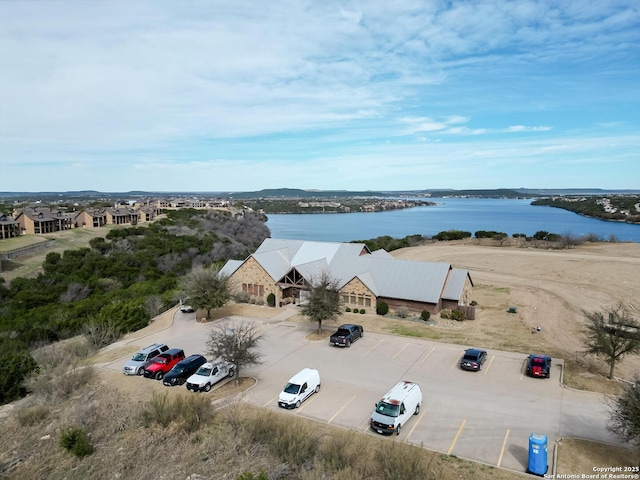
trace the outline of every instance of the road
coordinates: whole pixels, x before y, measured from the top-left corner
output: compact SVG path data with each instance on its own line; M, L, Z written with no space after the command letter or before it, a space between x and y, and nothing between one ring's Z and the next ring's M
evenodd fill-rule
M550 469L554 442L562 437L575 437L609 443L619 443L606 429L607 409L602 395L569 389L561 385L563 359L553 359L551 379L530 378L524 375L525 354L488 350L488 358L480 372L460 371L458 364L464 348L460 346L367 332L349 348L331 347L327 340L312 342L305 339L311 327L288 322L286 317L296 313L293 306L268 319L254 319L232 316L229 321L256 321L264 329L264 340L261 344L262 364L244 369L242 376L254 376L258 381L255 387L245 393L243 400L257 406L277 410L277 397L287 380L304 367L317 368L323 384L320 393L311 397L298 409L288 413L374 435L368 428L369 417L377 400L401 379L417 382L423 390L423 404L420 414L409 421L398 436L392 436L389 441L409 442L435 451L521 472L527 468L529 434L533 432L547 435L549 440L548 454ZM130 342L142 346L155 342L165 342L171 347L182 347L187 355L204 352L209 326L196 323L194 315L177 311L170 327ZM128 356L103 366L116 371L128 360ZM141 381L138 377L129 377L132 382Z

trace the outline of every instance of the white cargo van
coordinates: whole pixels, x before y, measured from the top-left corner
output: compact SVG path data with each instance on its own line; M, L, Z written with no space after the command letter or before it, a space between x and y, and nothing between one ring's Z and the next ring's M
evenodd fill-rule
M304 368L290 379L279 396L278 405L284 408L298 408L304 400L320 390L320 378L318 370L308 368Z
M419 413L422 402L422 393L418 384L407 381L401 381L393 387L376 405L370 421L370 428L375 431L382 434L391 434L395 432L398 436L401 429L412 416Z

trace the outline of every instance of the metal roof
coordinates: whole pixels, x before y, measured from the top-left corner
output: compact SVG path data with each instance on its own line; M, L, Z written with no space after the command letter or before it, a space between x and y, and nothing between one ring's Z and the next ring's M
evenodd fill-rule
M461 297L464 287L467 276L469 276L467 270L457 269L452 269L452 270L446 283L446 287L442 295L442 299L453 300L457 300Z
M337 281L339 289L357 277L377 296L432 303L438 303L440 298L459 299L463 290L468 270L453 269L449 263L400 260L396 259L382 249L370 254L361 255L363 249L367 249L366 245L359 243L339 243L273 239L267 238L252 256L276 282L294 268L310 283L325 272ZM222 270L235 272L240 265L235 263L229 265L230 261Z

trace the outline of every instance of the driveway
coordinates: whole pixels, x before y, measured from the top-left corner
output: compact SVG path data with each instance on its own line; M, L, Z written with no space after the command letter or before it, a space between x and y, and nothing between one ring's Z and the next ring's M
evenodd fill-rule
M551 472L553 443L563 437L575 437L609 443L620 443L606 430L607 412L602 395L565 388L560 383L563 365L562 359L553 359L551 379L530 378L524 375L525 354L488 350L488 358L480 372L461 371L457 366L465 347L416 339L365 332L365 336L348 348L331 347L327 340L311 342L304 338L314 327L287 322L287 317L296 313L295 308L286 308L270 319L254 319L232 316L229 321L252 320L262 324L265 336L261 344L262 364L244 369L241 375L257 377L258 384L244 395L244 401L261 407L277 410L277 397L286 381L305 366L319 369L323 388L299 408L288 413L374 435L368 428L369 417L377 400L401 379L419 383L423 392L423 404L420 414L409 421L398 437L393 436L387 440L409 442L435 451L521 472L527 468L529 434L533 432L547 435L549 440L548 459ZM172 326L132 342L142 347L155 341L185 349L185 355L204 352L209 326L196 323L193 315L177 311ZM124 357L104 367L118 371L129 358ZM141 380L131 376L132 383Z

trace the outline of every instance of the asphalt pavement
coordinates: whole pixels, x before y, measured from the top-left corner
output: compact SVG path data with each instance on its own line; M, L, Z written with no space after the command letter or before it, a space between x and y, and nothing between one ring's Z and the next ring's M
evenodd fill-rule
M420 413L404 425L399 436L394 435L387 440L413 443L435 451L521 472L527 468L529 434L534 433L547 435L549 468L551 473L554 442L565 437L574 437L609 443L621 443L606 428L608 414L603 395L570 389L561 384L563 360L553 358L551 379L530 378L523 373L527 354L490 350L482 370L475 372L460 370L458 364L464 350L463 346L367 332L349 348L331 347L327 340L309 342L306 338L314 326L287 322L288 317L297 314L296 307L287 307L268 319L233 316L224 319L229 322L250 321L259 323L264 331L264 341L260 344L262 363L243 370L242 375L256 377L257 385L245 393L243 401L265 408L277 410L277 397L287 380L304 367L319 369L322 385L320 392L312 396L299 408L288 413L374 435L367 425L375 403L399 380L409 380L420 384L423 394L423 403ZM204 353L209 325L197 323L193 313L188 314L177 311L170 327L127 342L143 347L156 341L184 349L186 355ZM103 366L108 369L121 370L129 355ZM131 376L132 383L141 380Z

